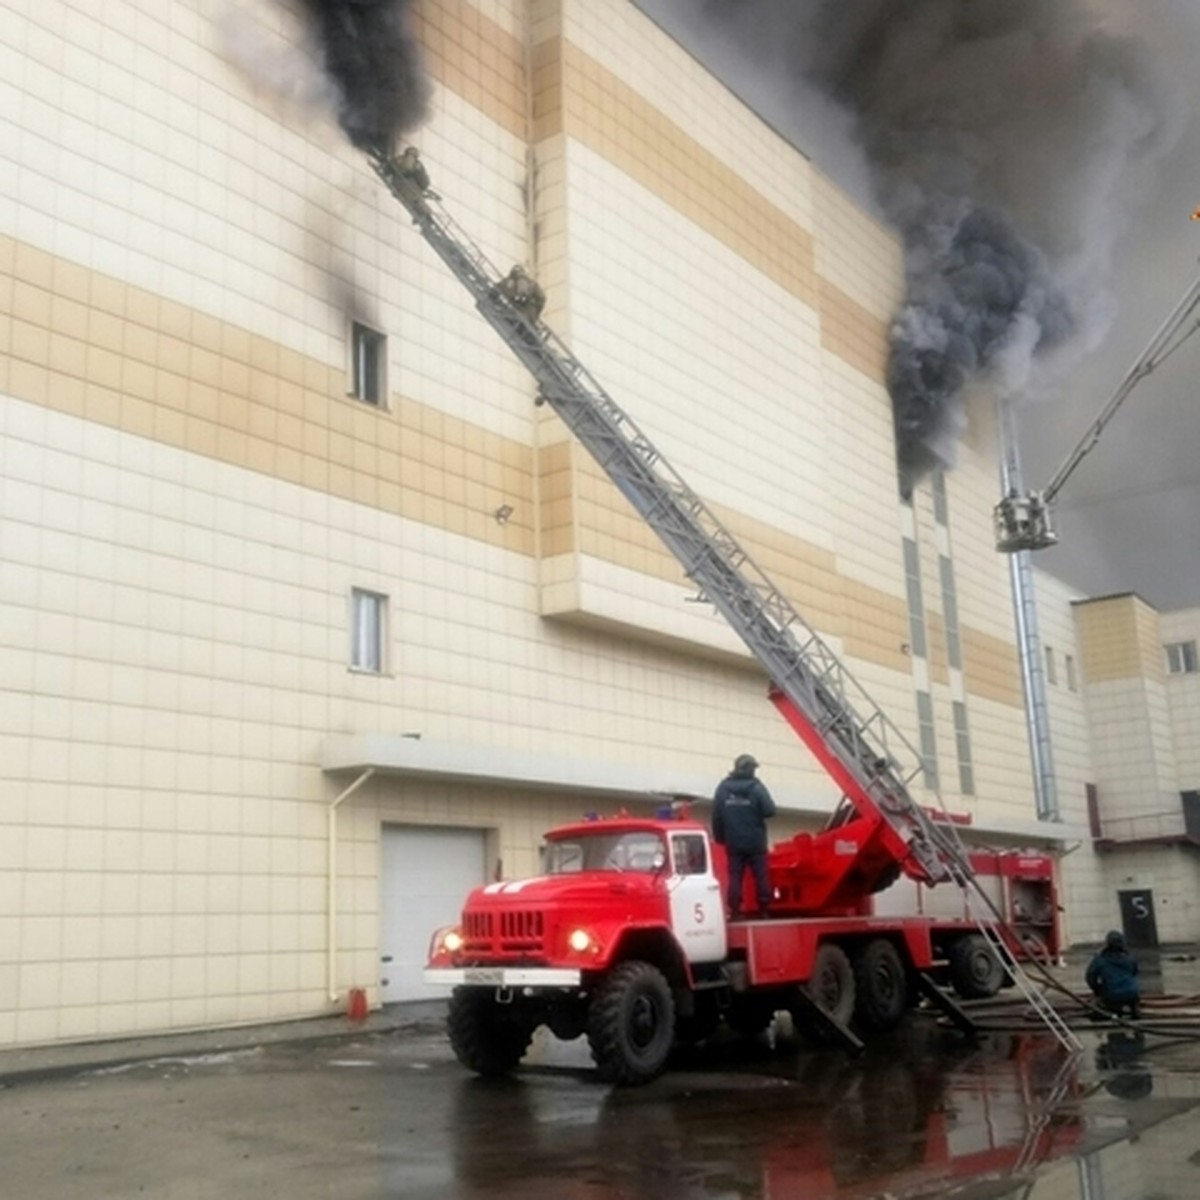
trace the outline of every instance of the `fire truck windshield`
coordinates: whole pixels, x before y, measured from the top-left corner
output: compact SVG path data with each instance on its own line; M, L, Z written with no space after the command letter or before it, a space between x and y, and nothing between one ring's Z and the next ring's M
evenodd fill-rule
M543 847L543 872L552 875L576 873L587 871L629 871L654 873L662 869L666 862L666 848L660 835L649 831L615 833L598 829L596 833L552 840Z

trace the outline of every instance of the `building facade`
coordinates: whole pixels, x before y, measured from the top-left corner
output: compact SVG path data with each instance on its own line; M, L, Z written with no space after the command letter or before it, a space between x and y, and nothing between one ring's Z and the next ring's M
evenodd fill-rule
M838 797L767 702L763 673L557 418L333 121L297 5L263 0L224 17L196 0L156 6L45 1L4 21L6 135L17 154L0 193L0 1046L300 1017L336 1010L361 986L375 1003L419 998L425 945L473 883L534 871L541 829L584 810L647 805L654 794L707 796L739 751L753 749L782 808L774 838L819 824ZM411 134L448 209L500 268L527 263L549 294L545 316L829 643L923 755L928 800L970 817L970 837L986 844L1081 848L1064 859L1070 933L1084 940L1118 920L1119 871L1114 863L1163 848L1097 847L1085 785L1113 779L1111 820L1151 815L1196 777L1200 722L1192 679L1164 679L1151 626L1134 600L1121 628L1139 653L1123 676L1096 626L1108 601L1083 604L1050 578L1039 580L1047 647L1071 658L1076 684L1050 686L1061 820L1037 821L1006 561L991 546L996 437L987 400L971 400L958 462L900 498L885 370L887 325L903 288L900 244L626 0L421 0L413 24L434 89L429 119ZM1130 697L1147 710L1133 754L1156 773L1118 789L1122 753L1104 729ZM1186 838L1166 848L1179 867L1160 935L1194 938L1195 913L1175 899L1196 883ZM1194 617L1162 617L1161 636L1186 642Z
M1096 854L1083 856L1077 869L1067 874L1082 884L1080 910L1111 914L1113 923L1148 944L1195 941L1200 933L1200 811L1197 807L1200 678L1196 654L1200 612L1195 609L1161 614L1135 594L1077 600L1073 607L1082 667L1084 712L1089 746L1088 839ZM1091 942L1102 936L1096 923L1076 930Z

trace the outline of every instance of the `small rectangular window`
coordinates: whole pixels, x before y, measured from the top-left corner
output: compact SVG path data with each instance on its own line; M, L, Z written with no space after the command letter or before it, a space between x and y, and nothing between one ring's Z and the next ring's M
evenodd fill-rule
M352 328L351 348L352 362L352 395L363 402L378 406L384 405L385 384L386 336L358 322L354 322Z
M1078 680L1075 661L1072 655L1065 655L1065 665L1068 689L1072 692L1078 692Z
M1055 657L1053 649L1047 646L1045 650L1046 675L1048 683L1052 685L1057 685L1057 671Z
M903 538L903 553L909 614L911 653L917 657L927 657L927 652L923 599L918 550L915 540L908 538Z
M930 789L937 790L939 783L937 760L936 735L931 694L924 691L917 691L917 708L920 746L924 781Z
M1090 783L1085 783L1085 793L1090 835L1095 839L1103 838L1103 828L1100 813L1099 795L1097 785Z
M960 780L960 789L963 795L971 795L975 793L974 775L966 705L959 701L953 701L952 705Z
M675 874L680 875L707 874L708 867L705 837L701 834L673 835L672 846L675 862Z
M1196 643L1194 640L1169 644L1165 646L1169 674L1174 675L1189 673L1198 673L1198 664Z
M948 662L952 668L962 669L962 654L954 575L951 561L946 555L939 555L939 567L941 580Z
M934 470L932 477L932 488L933 508L935 521L943 526L948 525L948 505L945 470L939 467Z
M387 597L381 594L360 589L353 589L351 595L351 634L350 663L351 669L378 674L385 670L386 620Z

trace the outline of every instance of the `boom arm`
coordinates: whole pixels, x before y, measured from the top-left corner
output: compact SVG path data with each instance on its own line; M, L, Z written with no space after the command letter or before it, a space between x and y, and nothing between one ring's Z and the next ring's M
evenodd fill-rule
M1189 287L1170 315L1135 362L1098 415L1043 490L1024 494L1011 494L1002 499L995 511L997 549L1006 552L1040 549L1056 544L1058 539L1051 520L1051 508L1059 492L1087 454L1094 448L1106 427L1133 389L1177 350L1200 326L1197 310L1200 306L1200 276Z
M973 874L963 846L937 826L911 796L908 786L921 771L920 756L705 504L534 310L516 301L497 270L442 208L412 150L397 159L377 149L370 154L372 166L396 199L408 210L422 236L473 296L475 306L537 380L540 400L551 406L680 563L684 571L742 639L773 681L772 699L829 772L861 817L872 818L894 861L911 877L932 884L952 878L963 884Z

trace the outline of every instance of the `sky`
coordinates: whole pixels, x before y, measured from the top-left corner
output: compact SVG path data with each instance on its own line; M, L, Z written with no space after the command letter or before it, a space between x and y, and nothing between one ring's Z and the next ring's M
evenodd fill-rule
M852 196L893 225L925 266L943 251L944 180L969 198L976 226L984 225L989 285L999 256L1006 283L1004 307L979 314L976 297L947 293L945 279L963 279L962 256L940 262L928 277L911 271L905 314L918 358L914 380L945 391L944 432L932 431L920 410L909 413L917 436L952 457L954 393L984 385L1012 398L1026 487L1041 488L1054 476L1200 273L1200 181L1200 5L1188 0L1005 0L1015 23L990 61L973 41L944 43L934 53L927 18L960 0L836 0L820 25L821 0L634 0ZM1063 488L1054 509L1060 545L1035 553L1035 563L1089 596L1134 591L1161 611L1200 606L1200 341L1198 333L1136 387ZM927 347L942 334L945 313L966 311L972 336L955 360L931 370ZM978 266L978 245L970 244L965 257ZM904 383L888 373L896 396Z

